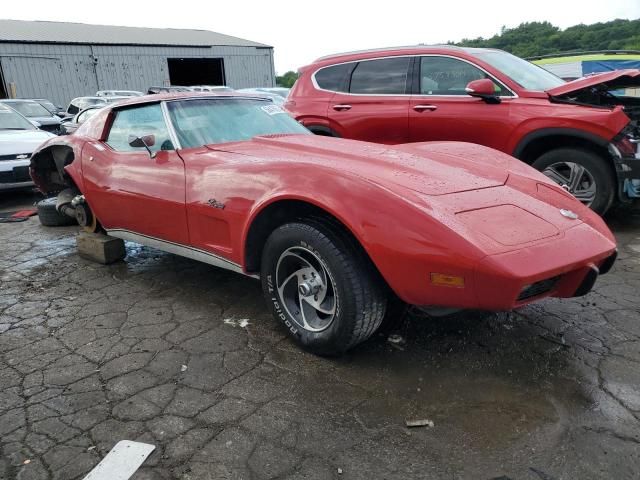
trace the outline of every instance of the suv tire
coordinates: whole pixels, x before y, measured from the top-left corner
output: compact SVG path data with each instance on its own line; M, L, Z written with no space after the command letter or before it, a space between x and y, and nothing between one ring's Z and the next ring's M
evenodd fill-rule
M576 148L558 148L547 152L540 156L532 165L556 183L567 186L569 191L579 200L602 216L610 207L614 198L616 187L616 183L611 170L604 159L599 155L587 150Z

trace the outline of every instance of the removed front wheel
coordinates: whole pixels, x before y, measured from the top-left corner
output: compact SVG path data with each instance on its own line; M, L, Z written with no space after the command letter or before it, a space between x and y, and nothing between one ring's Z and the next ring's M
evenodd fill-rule
M559 148L547 152L539 157L532 165L552 180L560 185L574 195L577 199L600 215L606 213L613 201L616 188L615 180L611 170L602 157L590 151L576 148Z
M385 314L386 296L376 272L362 250L338 228L329 224L311 222L285 224L276 229L267 240L263 253L261 270L263 291L269 307L276 319L283 323L295 340L304 348L321 355L339 355L370 337L380 325Z
M40 222L43 226L67 226L76 224L76 220L68 215L59 212L56 208L57 199L56 196L42 200L36 204L37 211Z

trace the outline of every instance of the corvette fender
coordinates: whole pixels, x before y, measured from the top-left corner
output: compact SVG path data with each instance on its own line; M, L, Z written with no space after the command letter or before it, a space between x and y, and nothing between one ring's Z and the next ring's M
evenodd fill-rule
M416 304L425 304L425 289L431 272L472 277L474 266L485 254L436 218L429 215L429 205L408 189L402 196L370 181L354 176L341 176L336 179L336 173L329 170L316 169L315 174L316 183L330 186L324 191L310 195L298 187L291 185L283 185L276 191L271 192L255 203L243 229L240 251L246 252L249 231L256 219L271 206L279 202L294 201L304 202L320 209L340 222L358 241L392 290L406 302ZM476 298L472 287L464 289L448 289L444 287L432 287L433 302L459 301L464 296L470 303ZM397 238L405 238L405 242L398 242ZM326 176L325 181L319 180L320 176ZM453 258L455 258L455 267L451 267Z
M68 187L71 185L60 184L52 174L57 173L61 178L63 171L72 179L72 181L82 192L83 188L83 179L81 169L81 154L84 143L82 138L68 136L70 137L55 137L43 143L31 156L30 169L30 174L36 186L42 193L46 194L58 191L64 187Z

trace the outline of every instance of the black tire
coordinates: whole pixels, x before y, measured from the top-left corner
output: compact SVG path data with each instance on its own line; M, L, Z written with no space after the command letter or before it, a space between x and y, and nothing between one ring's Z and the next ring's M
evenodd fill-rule
M263 292L270 310L276 319L286 327L289 333L302 347L318 355L339 355L369 338L379 327L385 314L386 295L379 275L362 249L336 226L329 223L310 220L303 223L288 223L277 228L268 238L263 251L261 267ZM304 301L300 291L300 279L296 276L289 285L282 278L292 278L291 270L284 272L286 263L300 255L311 262L321 274L323 269L327 280L322 297L335 312L320 321L327 322L327 326L316 326L323 329L314 331L306 328L301 322L305 310L318 313ZM294 289L284 288L283 283Z
M340 136L333 130L327 127L323 126L308 126L310 127L306 127L315 135L322 136L339 138Z
M410 305L401 300L395 293L390 292L387 297L387 305L384 318L378 332L386 334L402 330L407 321L410 307Z
M74 225L77 223L75 219L59 212L56 209L56 197L51 197L41 201L36 204L38 216L41 224L44 226L65 226Z
M598 214L603 215L610 207L614 199L616 190L616 182L613 173L606 160L596 153L584 149L576 148L558 148L547 152L540 156L537 160L533 162L532 166L545 174L550 178L560 184L560 182L544 170L549 171L552 166L557 165L561 165L565 162L577 164L584 168L587 174L591 176L595 184L595 195L593 199L590 203L583 202Z

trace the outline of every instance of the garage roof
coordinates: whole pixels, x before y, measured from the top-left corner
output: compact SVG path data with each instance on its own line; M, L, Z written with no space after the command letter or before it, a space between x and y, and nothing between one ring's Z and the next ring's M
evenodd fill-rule
M58 43L77 44L112 45L141 45L184 46L236 46L271 47L267 45L231 36L204 30L145 28L60 22L40 21L0 20L0 42Z

